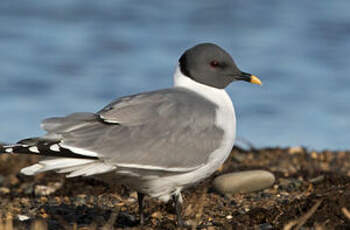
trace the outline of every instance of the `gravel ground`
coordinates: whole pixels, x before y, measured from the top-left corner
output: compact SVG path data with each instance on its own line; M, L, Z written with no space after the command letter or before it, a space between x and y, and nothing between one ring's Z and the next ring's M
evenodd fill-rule
M246 151L236 147L220 171L200 184L183 192L184 198L184 207L183 216L187 223L194 229L332 229L350 229L350 152L309 152L299 146L285 149L273 148ZM0 225L0 229L78 229L115 229L124 228L139 229L138 224L137 204L136 193L123 186L111 187L94 179L84 178L65 179L62 175L51 173L41 174L34 177L29 177L18 174L20 168L36 161L38 157L13 155L0 155L0 214L2 218ZM226 173L254 169L262 169L272 172L276 178L275 184L271 187L262 191L245 194L221 195L215 192L211 183L214 177ZM146 224L143 229L176 229L174 209L171 204L165 204L156 200L146 198Z

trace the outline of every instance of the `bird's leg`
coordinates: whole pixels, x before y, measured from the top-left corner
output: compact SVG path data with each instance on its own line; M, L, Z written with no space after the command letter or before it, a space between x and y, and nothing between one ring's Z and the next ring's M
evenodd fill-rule
M183 201L182 196L180 191L179 193L175 193L173 196L173 200L175 204L175 206L177 218L178 225L181 227L182 226L184 226L184 222L182 218L182 203Z
M140 219L140 224L143 225L144 223L144 217L143 208L143 204L144 194L139 192L137 192L138 198L139 211Z

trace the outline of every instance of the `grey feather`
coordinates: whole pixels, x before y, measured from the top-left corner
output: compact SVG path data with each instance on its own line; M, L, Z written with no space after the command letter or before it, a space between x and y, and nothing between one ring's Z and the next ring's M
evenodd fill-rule
M210 154L220 145L223 131L215 125L215 116L216 106L212 103L194 92L180 88L173 88L164 90L145 93L118 99L107 106L96 114L86 113L78 113L62 118L51 118L44 121L42 127L48 131L48 136L60 135L62 145L98 153L99 158L108 164L126 167L134 165L138 165L165 168L189 169L198 167L206 163Z
M97 116L97 115L93 113L84 112L80 112L78 113L74 113L68 116L64 117L56 117L45 119L41 124L42 129L43 129L49 132L60 133L64 132L68 132L74 129L79 128L85 125L89 124L89 122L94 121L96 120Z

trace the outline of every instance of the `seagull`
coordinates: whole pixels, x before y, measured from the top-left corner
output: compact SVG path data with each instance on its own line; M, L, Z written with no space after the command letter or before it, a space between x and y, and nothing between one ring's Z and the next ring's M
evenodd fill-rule
M39 162L33 165L23 168L20 172L26 175L34 175L41 172L52 171L65 174L68 178L80 176L91 176L110 183L122 183L137 191L139 208L140 224L144 224L143 199L145 195L167 202L173 199L175 206L178 226L184 224L181 214L183 200L180 192L190 186L194 185L213 174L223 163L229 155L234 145L236 133L236 120L234 107L230 98L224 89L232 82L241 80L261 85L261 81L254 75L240 71L231 56L223 49L214 43L203 43L186 50L179 60L174 76L174 87L118 98L96 113L82 112L74 113L65 117L48 118L42 122L41 127L47 132L44 136L25 139L11 145L0 145L0 152L5 153L34 154L43 156Z

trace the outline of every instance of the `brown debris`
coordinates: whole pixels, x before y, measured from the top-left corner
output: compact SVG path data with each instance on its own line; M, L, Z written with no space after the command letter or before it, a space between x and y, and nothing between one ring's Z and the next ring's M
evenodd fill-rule
M269 148L251 151L236 148L232 153L220 171L200 184L183 192L184 198L183 218L193 229L296 229L350 229L350 153L345 151L333 152L329 151L317 152L309 152L304 148L299 146L285 149L277 148ZM0 183L0 230L5 229L118 229L122 228L139 229L137 200L134 192L123 185L113 187L90 178L77 178L67 179L62 175L51 173L42 174L32 177L24 176L18 173L22 167L26 166L36 161L37 157L10 155L0 155L0 175L3 179ZM273 186L262 191L244 194L223 195L217 194L214 190L211 182L216 176L232 172L257 169L269 171L274 174L276 180ZM146 224L143 229L176 229L175 214L172 204L167 204L145 197L145 208ZM49 191L37 192L42 185L54 188ZM29 216L28 220L19 221L18 216ZM63 183L62 187L58 186L58 182Z
M283 230L291 230L293 226L296 226L294 230L299 230L306 222L315 212L320 205L322 201L323 200L320 200L315 203L315 204L306 214L296 220L294 220L288 223L284 226Z
M347 208L343 207L342 210L343 214L350 220L350 212Z

